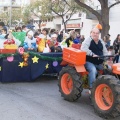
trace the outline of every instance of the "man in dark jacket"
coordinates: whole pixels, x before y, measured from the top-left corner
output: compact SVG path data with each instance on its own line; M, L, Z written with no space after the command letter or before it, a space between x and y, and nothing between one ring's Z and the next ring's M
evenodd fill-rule
M92 88L92 85L95 80L96 80L97 70L97 69L101 70L103 68L102 65L103 60L99 59L98 56L100 56L107 55L108 53L108 52L105 45L103 41L99 39L99 35L100 33L98 29L97 28L93 28L90 34L90 37L84 40L83 44L82 42L81 50L86 51L87 55L87 61L85 65L86 68L89 73L88 75L89 83L89 87Z

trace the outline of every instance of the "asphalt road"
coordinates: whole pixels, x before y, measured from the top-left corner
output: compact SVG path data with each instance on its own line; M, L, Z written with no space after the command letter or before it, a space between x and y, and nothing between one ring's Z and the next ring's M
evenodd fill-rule
M24 83L0 83L0 120L104 120L94 113L93 107L90 104L89 96L86 92L88 91L84 90L81 98L76 102L69 102L64 100L61 96L58 90L57 81L58 80L54 77L50 77L46 76L48 77L42 77L35 81L36 82ZM118 119L113 119L116 120L120 120L120 118L116 118Z

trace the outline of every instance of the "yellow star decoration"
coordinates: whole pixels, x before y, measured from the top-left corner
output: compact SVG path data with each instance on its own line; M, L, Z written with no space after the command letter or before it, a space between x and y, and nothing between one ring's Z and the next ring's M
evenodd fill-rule
M35 55L33 59L32 57L33 63L38 63L38 61L39 57L38 59Z
M23 62L19 62L19 65L22 69L23 66Z
M0 72L2 68L1 67L0 65Z
M45 67L46 67L47 70L49 68L49 64L47 63Z

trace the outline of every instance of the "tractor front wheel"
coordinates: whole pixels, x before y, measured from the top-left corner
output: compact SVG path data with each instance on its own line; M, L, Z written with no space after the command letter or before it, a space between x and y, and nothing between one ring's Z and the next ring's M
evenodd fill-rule
M112 118L116 117L120 115L120 81L116 78L114 76L108 75L101 75L103 76L99 76L97 80L95 82L93 86L92 93L92 100L95 111L99 116L106 119L111 118Z
M74 68L69 66L66 67L62 68L62 69L59 75L59 80L58 82L59 90L61 94L61 95L65 100L70 101L76 101L81 95L82 89L83 91L81 78L80 74L78 74Z

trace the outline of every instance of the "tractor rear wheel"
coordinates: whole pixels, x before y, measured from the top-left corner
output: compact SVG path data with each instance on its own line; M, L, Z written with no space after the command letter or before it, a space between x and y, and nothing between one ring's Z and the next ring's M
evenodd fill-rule
M101 117L107 119L116 117L120 115L120 83L119 79L115 78L114 76L108 75L102 75L98 77L93 86L92 93L92 97L91 95L93 105L96 113Z
M69 101L73 102L71 101L76 101L81 95L82 89L83 91L81 77L73 67L68 66L61 69L63 70L60 71L58 84L60 93L61 93L61 95L65 100Z

